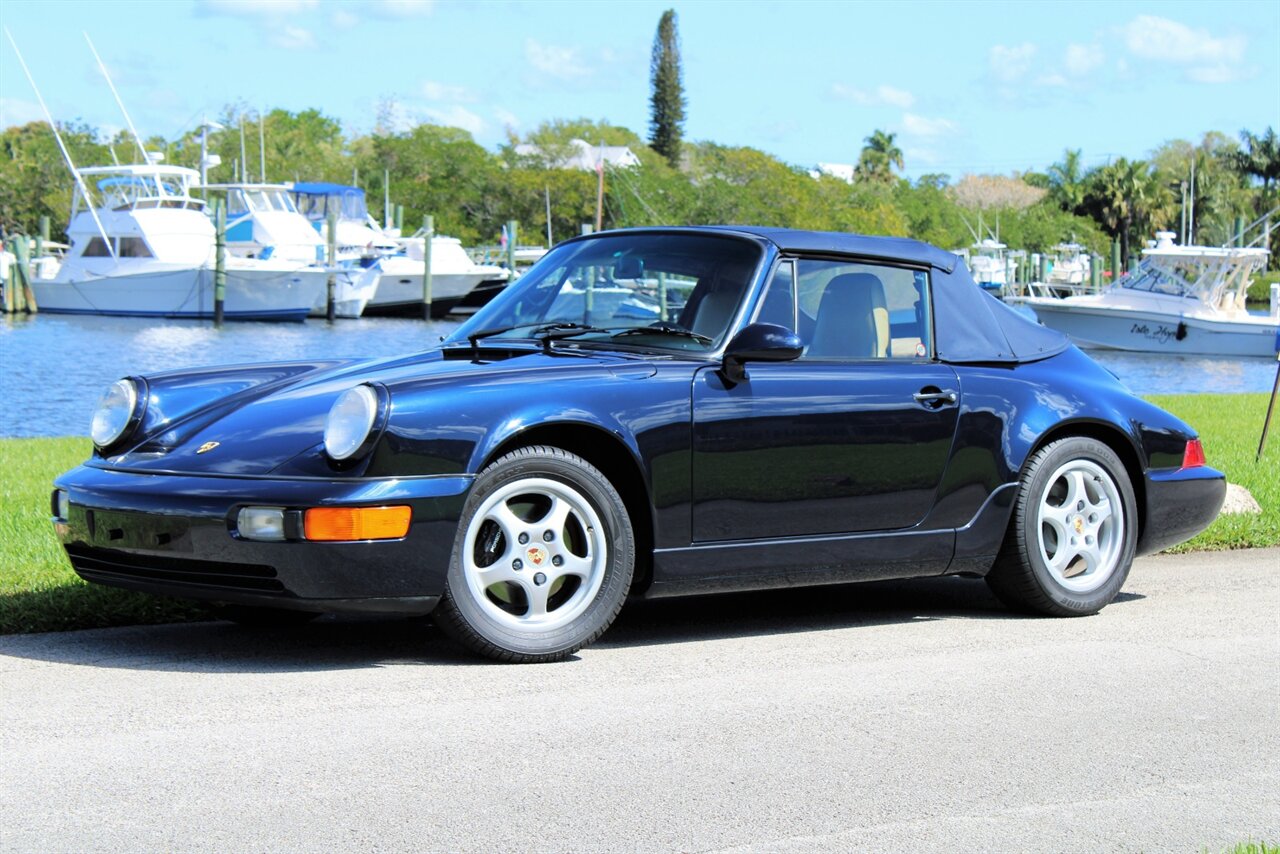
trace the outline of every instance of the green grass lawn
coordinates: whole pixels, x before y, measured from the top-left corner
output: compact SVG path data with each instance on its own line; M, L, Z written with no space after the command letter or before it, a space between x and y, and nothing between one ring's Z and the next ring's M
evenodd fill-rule
M1280 412L1275 413L1266 450L1260 462L1254 462L1269 395L1265 394L1195 395L1148 396L1147 399L1189 423L1200 433L1209 465L1224 471L1229 481L1247 488L1263 509L1263 514L1221 516L1202 534L1171 551L1260 547L1280 545Z
M201 606L84 583L71 569L50 525L49 494L53 478L90 456L89 440L78 438L53 439L0 439L0 562L0 634L154 623L206 618L207 612ZM1247 487L1265 510L1261 516L1221 516L1207 531L1175 550L1224 549L1280 545L1280 424L1276 424L1263 461L1255 465L1254 457L1265 411L1267 394L1155 396L1149 399L1193 425L1202 435L1209 464L1225 471L1231 481Z
M49 500L53 478L83 461L92 453L89 440L81 438L50 439L0 439L0 567L0 634L169 622L204 617L205 611L196 605L82 582L72 569L52 530Z

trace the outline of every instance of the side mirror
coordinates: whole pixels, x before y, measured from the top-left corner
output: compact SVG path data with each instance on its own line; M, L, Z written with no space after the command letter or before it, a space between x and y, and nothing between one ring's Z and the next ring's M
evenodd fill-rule
M795 333L780 325L765 323L754 323L741 330L726 347L722 372L724 379L731 385L741 382L747 378L744 364L749 361L780 362L795 360L803 354L804 344Z

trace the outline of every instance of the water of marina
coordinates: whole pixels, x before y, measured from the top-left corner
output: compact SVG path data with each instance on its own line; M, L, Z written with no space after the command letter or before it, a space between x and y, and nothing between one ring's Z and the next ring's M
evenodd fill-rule
M210 322L48 315L0 317L0 437L87 435L90 413L105 387L121 376L202 365L317 358L373 358L428 349L460 324L453 320L426 322L403 319L362 319L327 323L315 320L300 324L232 323L218 331ZM1275 359L1186 357L1093 350L1090 354L1139 394L1211 392L1270 392L1275 375Z

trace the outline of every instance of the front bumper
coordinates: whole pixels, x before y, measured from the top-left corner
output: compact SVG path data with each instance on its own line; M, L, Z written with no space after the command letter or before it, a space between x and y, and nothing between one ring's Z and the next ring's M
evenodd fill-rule
M89 581L182 598L317 611L430 612L442 594L459 517L472 478L460 476L337 480L305 478L283 479L138 473L84 465L64 474L54 484L70 496L66 519L54 517L55 528L76 572ZM239 508L249 504L292 508L407 503L414 511L409 533L402 539L359 542L261 542L239 538L234 529Z
M1226 479L1223 473L1207 466L1192 468L1148 471L1145 481L1146 496L1144 522L1136 553L1140 555L1154 553L1186 541L1208 527L1217 517L1226 494Z

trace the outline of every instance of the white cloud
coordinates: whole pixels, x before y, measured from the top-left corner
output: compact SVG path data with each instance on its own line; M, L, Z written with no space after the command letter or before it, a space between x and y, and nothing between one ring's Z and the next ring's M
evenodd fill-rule
M1203 29L1195 29L1173 20L1151 15L1138 15L1121 30L1125 45L1133 56L1146 60L1184 66L1186 77L1196 82L1223 83L1239 79L1244 73L1242 66L1247 40L1241 35L1216 37Z
M920 163L926 166L932 166L938 164L941 159L938 153L931 148L919 147L907 147L904 151L904 161L914 164Z
M1139 15L1123 28L1125 43L1132 54L1143 58L1185 64L1203 63L1238 62L1243 58L1245 39L1240 36L1215 38L1205 30L1195 30L1178 22L1152 15Z
M1007 82L1013 82L1023 78L1030 69L1037 50L1036 46L1029 42L1014 46L994 45L989 52L989 64L990 72L996 79Z
M469 132L474 135L479 135L486 127L486 123L480 116L458 105L454 105L444 109L436 109L432 108L424 110L423 114L433 123L446 126L460 128Z
M902 130L905 135L924 138L933 138L955 134L958 129L954 122L941 118L930 118L911 113L904 113L902 120Z
M832 95L843 100L847 100L860 105L867 106L889 105L905 109L911 107L915 102L915 97L911 92L887 85L880 85L873 92L837 83L832 86Z
M286 25L271 34L271 43L278 47L289 50L311 50L318 48L318 43L313 33L305 28Z
M250 17L289 16L316 9L319 5L319 0L197 0L196 11L201 14L215 14Z
M352 29L359 24L360 20L359 16L351 12L344 9L339 9L332 14L331 21L334 27L339 29L346 30Z
M525 55L530 64L537 70L551 77L566 80L580 79L589 75L590 71L583 62L578 49L551 45L545 45L532 39L525 39Z
M383 17L406 18L421 15L431 14L434 10L435 0L375 0L375 2L367 3L366 8L372 13Z
M1074 43L1067 46L1065 57L1065 69L1072 76L1085 76L1105 62L1105 55L1101 46L1096 44L1084 45Z
M1048 74L1043 75L1035 79L1035 84L1039 86L1050 87L1065 87L1069 85L1069 81L1060 73L1053 72Z
M493 115L496 121L505 127L514 129L520 127L521 123L518 117L513 113L504 108L498 107L493 110Z
M435 101L473 102L478 99L473 92L465 87L446 84L428 80L423 82L421 86L421 92L427 99Z
M0 98L0 127L5 128L24 125L34 121L44 121L44 114L37 103L19 99L5 98Z

